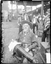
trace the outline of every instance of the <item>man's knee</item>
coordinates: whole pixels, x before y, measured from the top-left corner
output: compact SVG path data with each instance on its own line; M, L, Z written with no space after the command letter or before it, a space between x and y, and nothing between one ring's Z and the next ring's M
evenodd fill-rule
M15 52L18 48L19 50L20 45L16 45L14 49Z

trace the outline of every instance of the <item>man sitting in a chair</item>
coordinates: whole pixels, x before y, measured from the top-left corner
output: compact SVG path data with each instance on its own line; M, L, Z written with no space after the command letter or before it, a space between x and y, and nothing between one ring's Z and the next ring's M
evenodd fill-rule
M24 62L22 63L26 63L29 62L27 61L36 63L40 62L38 63L42 62L40 58L39 59L38 61L35 54L35 58L34 55L34 54L32 50L33 48L35 53L39 48L40 50L40 42L37 42L39 41L37 36L36 38L36 35L32 32L31 27L29 23L30 22L26 22L22 24L22 30L19 35L19 39L17 41L18 43L22 43L17 45L16 45L13 51L13 56L17 58L18 59L20 59L18 60ZM37 57L39 57L38 55ZM37 50L36 51L36 49L37 49ZM39 60L40 60L40 61L39 62Z

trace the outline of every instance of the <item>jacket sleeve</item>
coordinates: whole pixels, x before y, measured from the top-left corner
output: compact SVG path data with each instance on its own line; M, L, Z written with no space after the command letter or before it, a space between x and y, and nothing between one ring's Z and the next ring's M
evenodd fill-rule
M21 39L22 32L20 32L19 35L18 39L16 39L19 43L20 41L20 37Z
M40 39L37 37L39 36L37 36L34 34L33 33L32 42L36 42L40 48L40 43L41 43Z

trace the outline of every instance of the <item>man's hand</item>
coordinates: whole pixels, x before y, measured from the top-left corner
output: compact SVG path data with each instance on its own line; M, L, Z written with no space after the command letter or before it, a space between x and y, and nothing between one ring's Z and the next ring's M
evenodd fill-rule
M28 47L30 49L28 50L34 49L35 49L35 48L37 45L37 43L34 43Z

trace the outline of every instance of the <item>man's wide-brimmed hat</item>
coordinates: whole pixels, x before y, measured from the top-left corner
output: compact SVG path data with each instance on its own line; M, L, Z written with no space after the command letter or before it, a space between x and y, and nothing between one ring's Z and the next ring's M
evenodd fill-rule
M19 32L23 31L22 30L22 26L25 24L28 24L32 30L33 28L33 26L31 22L26 21L22 21L19 27Z

